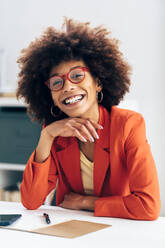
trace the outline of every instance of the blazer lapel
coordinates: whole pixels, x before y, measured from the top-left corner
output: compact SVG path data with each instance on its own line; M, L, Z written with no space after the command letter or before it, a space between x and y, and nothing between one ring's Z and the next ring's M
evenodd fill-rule
M103 129L101 130L97 130L99 137L95 144L94 159L94 192L96 196L99 196L101 193L101 191L106 174L108 169L110 165L110 153L109 143L110 123L110 115L107 110L100 106L99 110L100 112L99 125L100 123L103 127Z
M77 139L73 137L69 138L69 142L65 142L65 138L60 137L58 143L63 145L65 147L59 151L57 151L57 155L59 162L61 168L65 175L65 179L64 179L68 185L66 186L70 189L69 190L77 192L81 194L83 194L84 193L81 175L80 164L80 153L78 144Z

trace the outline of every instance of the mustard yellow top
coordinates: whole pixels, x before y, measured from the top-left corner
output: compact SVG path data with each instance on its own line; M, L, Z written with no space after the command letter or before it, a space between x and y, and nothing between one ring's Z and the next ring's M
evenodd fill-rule
M93 195L94 186L93 183L93 167L94 163L88 160L86 156L84 155L82 151L80 151L80 161L81 173L82 181L85 193L89 195Z

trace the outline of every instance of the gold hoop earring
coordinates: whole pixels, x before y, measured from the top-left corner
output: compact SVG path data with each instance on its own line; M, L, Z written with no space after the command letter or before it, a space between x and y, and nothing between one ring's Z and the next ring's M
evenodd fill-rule
M60 116L62 112L59 108L53 105L52 104L50 111L52 116L54 116L56 118ZM53 108L55 107L60 111L56 114L54 111L53 113Z
M103 99L103 92L101 91L99 92L97 92L97 97L98 103L101 103ZM99 95L100 92L100 97Z

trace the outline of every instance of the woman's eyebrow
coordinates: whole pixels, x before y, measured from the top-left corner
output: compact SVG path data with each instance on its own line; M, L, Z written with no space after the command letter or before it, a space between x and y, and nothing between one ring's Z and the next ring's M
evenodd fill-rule
M70 69L70 70L73 69L81 67L80 65L76 66L75 66Z
M51 75L49 76L51 77L61 75L65 75L61 73L56 73L58 72L54 73ZM75 69L81 67L80 65L72 67L71 67L69 71L73 69Z

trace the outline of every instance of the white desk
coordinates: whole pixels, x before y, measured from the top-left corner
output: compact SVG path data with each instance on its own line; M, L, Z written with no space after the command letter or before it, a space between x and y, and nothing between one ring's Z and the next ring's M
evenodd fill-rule
M31 248L51 248L55 247L59 248L63 247L70 248L101 248L106 247L121 248L125 247L138 248L165 248L165 217L159 217L159 219L155 221L137 221L115 218L94 217L93 213L84 211L76 211L63 209L59 207L47 206L43 206L36 210L27 210L19 203L4 202L0 201L0 213L21 213L23 216L16 222L9 227L21 228L21 227L28 230L33 229L47 225L42 216L43 212L47 212L50 216L51 224L59 223L71 219L84 220L108 224L111 224L112 226L99 231L72 239L43 235L20 231L0 229L0 248L24 248L26 247Z

